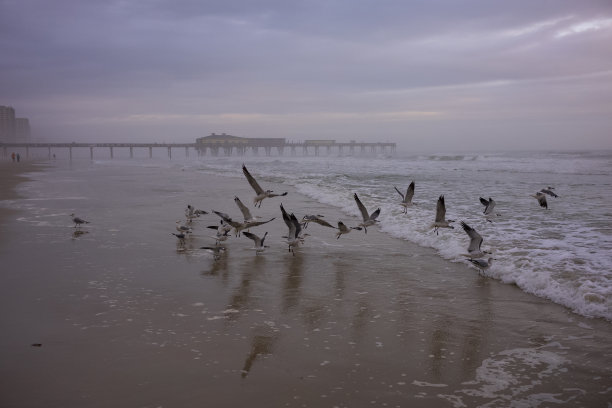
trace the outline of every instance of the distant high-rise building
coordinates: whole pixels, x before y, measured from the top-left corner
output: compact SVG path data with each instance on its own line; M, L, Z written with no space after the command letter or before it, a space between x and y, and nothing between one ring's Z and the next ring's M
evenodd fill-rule
M16 138L20 141L24 141L30 138L30 127L29 120L26 118L16 118L15 121L15 134Z
M14 138L15 136L16 121L14 108L7 106L0 106L0 140L4 141L8 141Z

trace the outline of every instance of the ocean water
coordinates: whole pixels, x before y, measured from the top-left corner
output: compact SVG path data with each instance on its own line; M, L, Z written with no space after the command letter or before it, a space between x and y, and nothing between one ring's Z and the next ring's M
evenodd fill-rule
M243 177L240 164L244 163L258 180L290 184L296 187L299 192L320 202L340 208L345 214L360 217L352 195L356 192L369 211L381 208L378 226L380 231L425 247L434 248L439 256L451 262L467 263L465 255L469 240L458 221L464 221L483 236L483 249L492 251L493 265L485 272L487 276L519 287L526 292L565 306L583 316L604 318L612 322L612 152L514 152L510 153L405 155L366 157L296 157L286 156L204 157L179 164L191 170L224 176ZM444 194L448 219L456 220L454 229L434 233L430 227L434 219L437 198ZM399 196L393 186L404 192L411 181L415 182L414 206L403 215ZM548 209L541 208L532 194L548 186L554 187L558 198L548 197ZM497 216L488 221L484 216L479 197L495 199Z

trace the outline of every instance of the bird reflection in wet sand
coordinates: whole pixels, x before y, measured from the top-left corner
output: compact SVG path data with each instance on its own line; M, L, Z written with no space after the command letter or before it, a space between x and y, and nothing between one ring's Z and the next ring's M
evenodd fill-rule
M250 373L254 364L259 356L263 356L272 354L273 346L277 339L275 334L264 334L254 335L251 342L251 347L249 353L246 358L244 365L241 371L241 377L246 378Z
M78 238L83 235L89 233L88 231L85 231L77 229L74 232L73 230L72 236L74 239Z

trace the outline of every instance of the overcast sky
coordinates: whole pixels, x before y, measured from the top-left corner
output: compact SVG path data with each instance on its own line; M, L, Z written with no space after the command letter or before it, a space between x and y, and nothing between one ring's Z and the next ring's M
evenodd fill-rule
M284 137L290 140L323 139L397 142L403 150L590 149L612 148L612 0L473 0L374 0L243 1L161 0L0 0L0 105L14 106L18 117L29 117L35 137L67 141L164 141L189 142L213 132L249 137Z

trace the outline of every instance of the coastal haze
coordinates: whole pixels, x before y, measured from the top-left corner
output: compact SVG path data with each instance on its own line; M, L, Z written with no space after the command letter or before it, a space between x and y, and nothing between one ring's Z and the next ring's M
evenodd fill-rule
M388 2L309 2L115 1L93 2L1 1L0 6L0 103L11 106L30 119L33 139L70 142L188 142L214 131L246 137L283 137L295 141L310 139L396 141L404 151L531 149L612 149L612 55L608 50L612 39L612 8L609 1L503 2L476 1Z
M210 2L206 1L0 1L0 340L0 407L363 407L595 407L612 405L612 215L612 7L609 1L502 2L478 1L377 2L321 1ZM248 231L266 238L263 252L257 252L247 234L218 241L219 211L241 221L237 198L265 223ZM291 251L281 207L298 218L316 214L332 227L309 222L301 243ZM488 268L471 264L464 222L480 234ZM381 210L375 224L338 236L340 222L351 228L363 223L356 196L370 213ZM255 192L242 166L265 188L277 193L254 207ZM451 228L432 229L441 196ZM401 207L401 195L414 180L413 206ZM553 192L542 208L534 194L546 188ZM495 201L494 213L484 216L483 199ZM187 218L189 207L204 210L198 217ZM177 236L180 224L192 228L184 238Z

